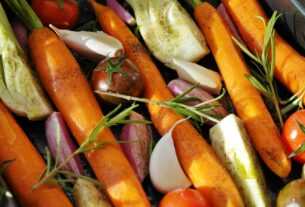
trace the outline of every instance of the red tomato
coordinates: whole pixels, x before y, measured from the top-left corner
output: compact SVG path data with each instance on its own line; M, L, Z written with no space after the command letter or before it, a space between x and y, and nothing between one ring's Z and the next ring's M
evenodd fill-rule
M296 121L300 122L301 124L305 126L305 110L301 110L292 114L286 121L283 128L282 134L283 140L287 148L289 153L291 153L298 149L305 141L305 136L303 132L301 130ZM303 152L293 157L296 161L303 163L305 163L305 152Z
M200 193L200 192L194 189L186 188L188 189L178 189L170 192L165 195L161 201L159 205L159 207L208 207L210 206L207 201Z
M63 9L61 9L57 2L57 0L32 0L31 5L33 9L40 19L45 26L52 24L57 27L63 29L69 29L73 28L78 18L78 15L79 11L77 3L71 0L64 0L64 5Z

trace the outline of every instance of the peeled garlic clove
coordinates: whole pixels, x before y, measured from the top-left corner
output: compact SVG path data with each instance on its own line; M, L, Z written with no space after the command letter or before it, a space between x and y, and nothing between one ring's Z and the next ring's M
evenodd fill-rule
M156 145L151 155L149 164L149 168L150 178L154 187L161 193L166 193L178 188L186 188L192 185L191 183L185 174L179 163L178 158L176 154L174 143L172 137L172 131L176 125L185 120L184 119L177 122L170 130L170 131L165 134Z
M215 94L219 94L220 91L222 87L221 78L221 76L216 72L208 69L195 63L190 62L182 60L183 59L172 59L171 67L172 67L177 71L179 78L186 80L194 84L200 83L198 84L204 89L211 93Z
M106 57L120 57L123 53L123 47L120 41L113 37L108 35L102 31L96 32L78 31L80 32L59 29L52 25L49 25L50 27L67 45L78 53L93 61L99 61Z

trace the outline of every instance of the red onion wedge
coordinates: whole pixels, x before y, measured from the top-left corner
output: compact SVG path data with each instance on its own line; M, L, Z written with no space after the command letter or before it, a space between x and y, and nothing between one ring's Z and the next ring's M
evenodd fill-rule
M180 79L174 79L168 83L168 87L174 96L177 96L181 94L194 85L184 80ZM202 102L207 101L214 98L212 95L203 89L199 87L195 87L192 91L185 95L185 97L194 97L199 98ZM228 115L227 111L221 105L218 101L214 101L214 102L209 103L209 105L219 105L221 106L211 109L210 112L211 114L221 118L223 118ZM200 103L198 102L189 102L185 104L191 105L195 105ZM216 123L208 121L207 124L212 125Z
M62 162L67 159L67 157L73 153L76 149L76 148L72 140L64 121L60 113L58 112L53 112L48 118L45 123L47 143L50 150L51 155L53 159L56 159L57 149L58 149L57 140L60 140L60 156L59 161ZM64 167L64 169L68 171L73 172L80 175L84 175L84 171L81 164L79 156L74 156Z
M136 21L134 17L121 5L119 3L117 0L107 0L106 2L108 7L110 7L121 19L129 25L131 25L131 26L136 24Z
M142 182L148 173L149 148L149 145L152 137L151 132L151 128L147 124L137 123L131 123L123 126L120 136L121 141L128 142L121 145L125 153L139 180ZM140 113L132 112L129 117L130 120L146 120Z
M245 45L245 44L242 39L233 21L225 7L222 3L218 6L217 10L218 12L222 17L229 28L232 34L238 41L244 45Z
M13 31L20 45L25 53L26 54L27 54L28 40L28 31L25 25L16 17L15 17L11 19L10 23Z

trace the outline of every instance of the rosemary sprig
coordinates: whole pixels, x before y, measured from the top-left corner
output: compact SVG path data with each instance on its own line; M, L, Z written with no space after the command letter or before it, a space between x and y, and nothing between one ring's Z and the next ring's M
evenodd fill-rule
M36 184L33 187L33 191L43 184L73 183L76 181L70 177L86 179L95 183L96 184L99 182L94 179L82 176L63 170L62 170L65 165L75 156L81 153L85 153L90 151L107 147L107 144L117 144L120 142L103 140L98 140L98 136L103 130L112 126L120 124L133 123L141 123L146 124L151 123L147 121L133 120L128 120L126 119L130 114L132 110L139 106L133 103L131 106L118 113L122 105L117 106L116 108L101 119L85 141L81 144L79 148L70 155L62 162L59 161L60 145L60 139L57 139L58 148L55 163L52 168L52 162L51 155L47 147L46 149L47 161L47 166L42 173ZM61 179L57 180L53 178L60 173L70 179Z
M202 101L197 98L193 97L185 98L185 95L194 89L198 84L191 87L183 93L170 100L162 101L157 101L144 98L139 98L111 92L106 92L98 90L95 91L96 93L125 99L140 102L152 104L168 108L185 117L191 117L190 121L198 128L207 120L212 121L218 123L220 120L216 117L210 114L209 115L209 110L218 107L218 105L212 105L211 103L222 98L226 92L224 88L222 93L217 97L208 101L200 103L194 106L190 106L185 104L185 103L193 101Z
M108 82L110 86L112 83L112 79L113 73L118 73L122 75L122 76L126 76L125 72L122 70L121 66L124 62L126 59L126 57L124 56L120 58L115 62L111 62L113 61L110 59L106 60L107 65L106 66L98 67L94 70L98 70L105 71L107 72Z
M296 150L289 155L289 158L291 158L305 151L305 143L303 143L300 147L296 148L298 149ZM300 128L303 134L305 135L305 126L302 124L297 120L296 121L297 123L299 128Z
M286 116L290 111L297 107L298 110L303 109L303 105L302 101L305 95L305 86L304 86L296 93L288 99L286 100L280 101L281 104L285 106L281 109L282 116Z
M280 100L277 89L276 84L274 80L275 56L276 51L275 50L275 41L274 43L275 32L274 27L276 22L280 16L277 12L274 12L267 25L262 17L257 18L261 19L265 27L265 33L261 55L256 52L254 54L249 51L243 44L239 42L236 38L232 37L234 41L240 48L243 52L253 60L256 67L258 71L251 71L253 75L245 75L246 77L253 85L255 87L274 105L281 128L283 125L283 121L282 114L280 108Z

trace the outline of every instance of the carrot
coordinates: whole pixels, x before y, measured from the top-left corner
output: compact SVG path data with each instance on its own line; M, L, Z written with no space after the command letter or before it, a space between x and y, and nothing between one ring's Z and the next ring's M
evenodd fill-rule
M47 28L41 28L33 31L29 39L29 47L34 65L44 87L59 111L61 112L72 133L77 140L79 144L83 143L103 116L102 112L85 76L83 74L80 67L69 50L61 40L51 31ZM109 144L106 148L89 152L86 156L95 174L105 188L105 190L113 204L118 207L129 206L150 206L149 202L142 187L128 161L124 155L121 147L117 144ZM115 141L115 138L109 129L105 129L99 136L99 140L106 140Z
M1 101L0 103L0 160L14 160L10 166L4 171L6 180L13 190L21 205L27 207L40 207L51 206L72 207L71 203L59 186L50 186L44 185L33 191L32 188L35 183L39 178L46 165L41 157L26 135L3 104Z
M183 122L176 127L173 132L173 137L178 157L183 168L195 187L208 199L212 206L244 206L243 202L237 188L226 170L215 155L211 148L189 122ZM96 3L94 0L89 0L98 18L100 24L104 31L120 40L123 45L125 52L128 57L139 69L144 81L144 97L153 100L159 101L172 99L173 98L156 66L152 61L149 54L144 47L115 13L107 7ZM165 135L176 121L183 118L170 109L150 104L147 105L153 123L161 135Z
M207 3L202 3L197 5L194 12L195 18L204 33L210 48L213 54L222 75L227 89L238 115L243 121L253 143L255 148L258 152L268 167L276 174L281 177L286 177L289 173L291 169L291 163L287 156L283 145L281 141L281 136L258 90L243 76L250 73L238 47L236 46L231 37L232 35L223 20L214 7Z
M224 4L233 18L244 40L247 45L252 51L257 51L261 53L264 36L265 29L261 20L256 17L261 16L267 23L268 19L263 9L256 0L223 0ZM275 49L276 53L275 62L275 77L292 92L296 93L300 90L305 86L305 59L284 40L277 34L275 36ZM305 96L302 101L305 105Z

